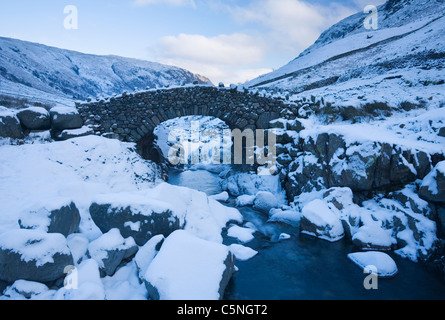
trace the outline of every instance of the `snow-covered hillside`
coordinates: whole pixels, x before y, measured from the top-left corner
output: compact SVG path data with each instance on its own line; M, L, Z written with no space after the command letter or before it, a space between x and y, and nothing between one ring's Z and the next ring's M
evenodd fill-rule
M125 91L132 91L136 88L140 89L160 87L179 84L196 82L205 84L208 80L183 69L151 62L114 56L99 56L86 54L13 39L0 37L0 94L22 97L42 97L48 100L69 99L83 99L105 95L119 94Z
M325 100L340 105L350 105L357 106L377 101L385 102L394 107L405 101L418 104L422 101L429 104L440 104L445 87L442 68L445 57L444 53L445 41L443 36L445 23L445 5L443 1L411 0L391 1L378 7L378 30L369 30L365 29L364 20L369 15L361 12L343 20L324 32L316 42L287 65L271 73L264 75L245 84L247 87L262 89L273 92L284 91L300 96L323 96Z

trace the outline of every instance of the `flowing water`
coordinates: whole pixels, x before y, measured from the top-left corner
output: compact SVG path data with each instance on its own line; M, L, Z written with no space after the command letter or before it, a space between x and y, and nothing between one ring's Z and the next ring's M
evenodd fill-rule
M343 299L354 300L379 299L396 300L445 299L445 280L428 265L414 263L390 253L397 264L399 272L393 279L378 279L378 290L366 290L363 284L367 275L347 258L347 254L357 250L345 240L333 243L299 234L298 229L287 224L275 223L268 223L266 217L250 207L238 208L246 221L254 224L259 231L255 235L255 239L245 245L258 251L258 255L247 261L237 261L236 265L240 269L234 275L228 287L224 298L228 300L304 300ZM205 171L186 171L170 170L169 184L188 187L213 195L221 192L219 175ZM291 239L278 241L279 235L283 233L291 235ZM231 244L235 240L225 237L224 244ZM233 198L226 206L234 206Z

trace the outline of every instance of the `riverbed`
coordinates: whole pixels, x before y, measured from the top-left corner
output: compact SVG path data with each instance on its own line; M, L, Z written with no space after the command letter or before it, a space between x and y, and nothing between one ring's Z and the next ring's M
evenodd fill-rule
M378 279L378 290L365 290L364 281L367 275L347 258L347 254L358 251L352 244L345 240L332 243L299 233L298 227L282 223L269 223L266 216L250 207L240 207L244 220L253 224L258 231L254 234L256 238L245 245L259 252L248 261L237 261L238 270L231 279L223 299L230 300L323 300L330 299L365 300L369 299L388 300L402 300L445 299L445 281L429 264L415 263L400 257L393 253L389 253L398 266L399 272L393 279ZM214 195L222 192L220 185L221 179L218 174L202 170L183 170L170 169L168 183L190 188L204 192L208 195ZM235 243L236 239L225 236L224 243L228 245ZM289 239L279 241L279 236L284 233L290 235ZM235 207L235 199L231 198L225 205Z

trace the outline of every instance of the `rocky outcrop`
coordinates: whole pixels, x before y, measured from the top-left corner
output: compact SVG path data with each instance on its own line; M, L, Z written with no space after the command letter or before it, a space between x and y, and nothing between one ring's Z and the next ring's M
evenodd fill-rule
M320 133L315 138L311 136L297 139L298 143L292 143L285 148L278 148L281 152L290 156L293 161L281 161L284 157L279 155L277 160L289 199L305 192L333 187L349 187L355 192L367 192L377 190L390 190L396 187L402 187L419 179L423 179L432 169L432 156L420 150L414 150L387 143L371 141L346 144L344 136L337 134Z
M433 169L429 175L427 175L423 181L419 191L419 195L424 199L428 201L440 203L445 204L445 161L442 161Z

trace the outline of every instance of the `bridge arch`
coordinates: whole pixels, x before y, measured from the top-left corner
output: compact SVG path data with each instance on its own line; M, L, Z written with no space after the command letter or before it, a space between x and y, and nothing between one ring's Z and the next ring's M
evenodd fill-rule
M124 93L120 96L93 102L77 104L78 111L86 124L93 128L96 134L118 139L127 142L138 142L148 135L152 134L155 127L165 121L179 117L195 115L216 117L227 123L231 129L268 129L270 121L278 118L284 115L289 106L279 99L273 99L246 92L241 92L235 89L219 88L207 86L194 86L192 87L181 87L168 89L152 90L131 94Z

